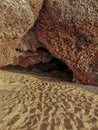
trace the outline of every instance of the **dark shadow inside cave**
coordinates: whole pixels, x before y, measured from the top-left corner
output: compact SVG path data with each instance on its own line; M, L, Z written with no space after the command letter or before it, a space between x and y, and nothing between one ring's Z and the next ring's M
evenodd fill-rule
M45 52L50 54L50 53L47 49L43 47L39 47L38 49L37 47L37 52Z
M72 72L67 65L58 59L57 58L53 58L49 61L51 62L44 63L40 63L33 65L31 65L27 68L26 69L22 67L18 66L13 66L15 67L9 66L3 67L1 68L6 68L6 69L11 71L11 70L15 69L15 71L20 70L26 70L31 73L33 73L33 72L39 75L42 75L52 77L59 78L61 80L65 81L69 81L71 82L73 78L73 74ZM49 54L50 55L51 55L49 51L45 48L43 47L39 47L37 50L37 52L45 52Z
M68 81L72 81L73 77L73 73L72 72L67 65L58 59L57 58L53 58L50 62L46 63L41 63L33 65L28 67L28 71L37 71L35 72L44 74L44 72L47 76L47 74L52 77L60 78L60 79Z
M38 70L42 70L44 72L58 71L64 73L65 72L69 74L71 78L73 77L73 73L72 72L66 64L60 60L56 58L52 58L52 60L50 62L46 63L41 63L28 67L30 68L34 67L40 69ZM43 47L39 47L37 50L37 52L45 52L50 54L51 55L49 51L45 48Z

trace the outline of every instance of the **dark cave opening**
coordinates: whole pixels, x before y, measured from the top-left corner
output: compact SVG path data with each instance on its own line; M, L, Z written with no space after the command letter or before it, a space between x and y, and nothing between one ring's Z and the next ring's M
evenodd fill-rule
M60 60L56 58L52 57L50 61L45 63L41 63L43 62L37 64L31 65L27 68L24 68L18 65L13 67L13 66L9 65L10 66L3 67L1 68L6 68L7 70L11 69L10 70L13 68L17 71L18 69L21 70L19 69L23 70L24 69L31 72L36 72L36 74L40 74L43 75L43 73L45 77L45 75L49 75L51 77L60 78L61 80L68 81L72 81L73 77L73 73L72 72L66 64ZM38 53L44 52L50 55L51 56L50 52L45 48L43 47L39 47L37 50Z
M73 78L73 73L72 72L66 64L60 60L56 58L53 58L49 61L51 62L44 63L40 63L29 67L29 69L32 68L30 69L35 68L36 68L42 71L43 72L51 73L53 71L58 71L58 74L60 72L61 73L65 73L66 75L66 72L71 79ZM45 48L43 47L39 47L37 50L37 52L45 52L51 55L49 51Z
M50 76L51 78L51 76L54 77L60 78L60 79L68 81L72 81L73 77L73 73L72 72L67 65L63 62L56 58L52 58L50 62L44 63L39 63L28 67L28 71L29 71L33 70L31 71L35 70L33 71L38 70L36 71L43 74L46 73L44 74L49 74Z
M39 47L38 49L37 47L37 52L45 52L50 54L50 53L47 49L43 47Z

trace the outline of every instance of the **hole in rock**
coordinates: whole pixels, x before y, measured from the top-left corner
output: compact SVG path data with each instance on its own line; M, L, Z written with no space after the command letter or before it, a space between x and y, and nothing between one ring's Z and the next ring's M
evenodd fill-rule
M23 51L19 48L16 48L17 53L18 52L22 52Z
M39 72L37 73L41 73L44 74L44 72L47 76L49 73L49 76L60 78L60 79L68 81L72 81L73 77L73 73L72 72L67 65L58 59L57 58L53 58L50 62L46 63L41 63L34 65L28 67L28 71L32 71L30 70L34 71L32 70Z
M43 47L39 47L37 50L37 52L45 52L50 54L50 53L47 49Z
M8 66L0 68L3 70L12 71L13 71L17 73L19 71L21 71L21 73L24 73L24 71L27 71L27 73L29 72L33 74L34 72L34 74L43 76L57 78L58 80L58 78L62 81L68 81L72 82L73 77L73 73L72 72L66 64L59 60L55 58L53 58L50 62L46 63L40 63L33 65L32 65L27 68L20 67L19 65L12 67L14 66Z

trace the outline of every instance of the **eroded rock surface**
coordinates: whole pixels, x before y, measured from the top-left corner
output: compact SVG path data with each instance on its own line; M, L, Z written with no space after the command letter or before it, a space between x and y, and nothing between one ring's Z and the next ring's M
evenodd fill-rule
M46 48L50 51L53 56L58 58L67 64L72 71L75 79L84 84L89 84L98 85L98 1L96 0L84 0L86 1L77 0L73 1L69 0L46 0L44 4L39 18L37 22L36 30L37 36L40 42L45 45Z
M29 30L34 24L39 14L39 12L42 6L43 2L43 0L9 0L0 0L0 66L4 66L9 64L13 64L13 60L17 57L19 57L20 53L16 51L17 45L18 45L20 41L23 37Z
M48 51L48 50L43 47L45 46L41 44L37 39L33 28L25 35L24 36L21 40L21 42L17 45L16 50L20 55L19 57L14 59L13 63L14 67L15 65L19 65L23 67L26 67L31 66L35 64L37 64L43 62L43 63L48 62L52 59L52 57Z

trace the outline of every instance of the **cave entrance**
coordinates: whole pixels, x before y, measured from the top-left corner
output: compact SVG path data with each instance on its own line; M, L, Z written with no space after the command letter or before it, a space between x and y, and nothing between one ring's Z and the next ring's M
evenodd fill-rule
M39 63L35 65L29 67L28 70L37 71L37 72L42 74L49 75L51 77L59 78L65 81L72 81L73 77L73 73L72 72L67 65L58 59L57 58L53 58L50 62L46 63Z
M36 72L36 74L41 75L53 77L58 78L65 81L72 81L73 77L73 73L72 72L67 65L63 62L56 58L51 57L53 58L49 61L51 62L43 63L42 62L34 65L30 65L26 70L32 72ZM51 55L49 51L45 48L43 47L39 47L37 50L38 53L43 52L45 52ZM21 69L23 70L25 68L18 66L13 66L15 67L9 66L5 67L8 69L10 68Z

